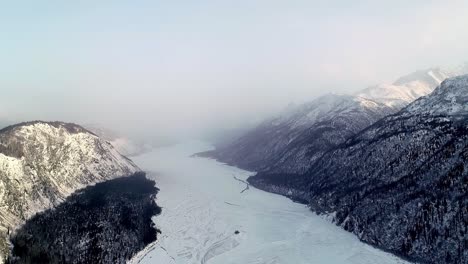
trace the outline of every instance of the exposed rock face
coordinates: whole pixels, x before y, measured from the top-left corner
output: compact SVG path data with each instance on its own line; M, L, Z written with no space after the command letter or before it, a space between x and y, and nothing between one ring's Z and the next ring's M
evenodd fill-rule
M36 121L8 127L0 131L0 255L0 263L4 260L7 250L6 238L11 231L35 214L58 204L66 197L77 190L92 184L119 177L131 175L139 171L138 167L132 162L118 153L110 144L88 131L77 125L58 122L44 122Z
M445 80L431 95L421 98L397 114L385 118L349 140L338 148L324 155L307 174L298 177L301 186L309 186L301 192L297 192L301 199L309 201L312 209L318 212L334 213L337 224L358 235L360 239L383 248L426 263L468 263L468 180L468 75Z

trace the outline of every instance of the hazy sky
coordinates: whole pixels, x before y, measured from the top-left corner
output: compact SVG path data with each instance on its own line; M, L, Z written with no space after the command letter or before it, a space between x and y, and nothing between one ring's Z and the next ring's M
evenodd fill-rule
M468 1L337 1L285 0L179 1L175 0L159 1L51 1L6 1L0 0L0 118L15 121L34 119L59 120L87 123L98 123L132 132L168 134L191 131L197 132L206 127L228 127L237 125L240 120L252 121L272 111L280 109L292 101L303 101L328 92L350 92L377 83L388 81L415 70L441 65L456 65L468 59Z

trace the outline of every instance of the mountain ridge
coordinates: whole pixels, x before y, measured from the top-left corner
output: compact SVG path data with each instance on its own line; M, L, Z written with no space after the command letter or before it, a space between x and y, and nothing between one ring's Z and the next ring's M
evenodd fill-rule
M214 158L225 163L249 170L258 172L262 175L294 174L303 173L309 169L311 164L327 151L337 146L352 136L386 116L397 112L416 99L433 91L445 77L453 75L438 68L431 68L426 70L418 71L399 78L391 85L377 85L349 95L329 94L322 96L302 105L290 107L278 115L265 121L255 128L247 132L235 140L219 145L215 150L199 155Z
M32 121L6 127L0 131L0 208L0 233L1 237L0 248L0 263L7 253L7 243L5 239L9 233L35 214L58 204L75 191L98 182L130 175L141 171L133 162L116 151L110 143L101 139L91 132L75 124L60 122Z
M445 71L439 68L429 68L429 69L417 71L401 77L391 84L381 84L369 87L356 93L356 95L383 103L389 106L400 108L404 107L418 98L426 95L430 93L443 81L447 78L455 76L457 74Z
M309 203L312 210L333 215L337 224L358 236L361 240L424 263L467 263L468 253L462 249L466 243L468 220L467 202L468 182L468 115L465 109L454 111L447 104L446 98L451 98L450 102L466 102L464 98L468 89L468 75L447 79L431 94L416 101L396 114L386 117L350 139L335 149L325 154L308 173L299 177L301 186L309 186L296 193Z
M443 79L430 70L418 72L434 81L429 90L427 85L401 87L429 93L422 96L415 92L408 100L387 101L374 97L374 102L393 107L394 112L386 114L351 134L336 144L322 150L314 160L300 160L308 165L306 172L290 170L278 171L270 169L276 163L265 165L263 159L257 167L245 166L248 155L240 155L229 161L241 146L245 145L244 153L256 151L268 145L261 140L268 140L268 130L257 128L255 137L246 143L236 142L223 149L204 154L229 164L256 171L256 175L249 178L248 182L257 188L286 196L296 201L309 205L313 211L332 215L336 223L359 237L362 241L413 260L428 263L463 263L467 261L467 253L463 252L463 239L457 234L466 234L468 215L466 202L468 162L468 110L468 75ZM295 122L288 112L283 121L272 125L283 126ZM315 134L309 134L300 144L318 138ZM289 131L278 135L279 143ZM409 80L418 74L400 80ZM256 139L260 139L260 144L254 144ZM353 118L350 122L363 119ZM319 127L314 122L311 127ZM270 134L278 133L273 130ZM344 130L335 128L339 132Z
M235 165L245 169L256 171L273 170L277 172L304 172L308 169L306 165L315 160L326 150L338 144L351 135L357 132L386 115L393 113L396 109L368 99L351 95L328 94L302 105L289 110L278 117L265 121L255 129L249 132L232 143L213 151L201 154L205 156L211 156L229 164ZM314 136L316 140L309 140Z

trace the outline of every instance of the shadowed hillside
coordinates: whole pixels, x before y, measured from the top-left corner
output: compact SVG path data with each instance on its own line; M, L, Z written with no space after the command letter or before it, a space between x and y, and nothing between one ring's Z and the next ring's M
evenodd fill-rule
M154 185L153 181L147 179L144 173L137 173L132 176L115 179L88 187L72 195L63 203L54 209L48 210L35 216L31 219L12 236L11 240L14 247L12 252L11 263L124 263L147 245L156 240L158 230L154 228L151 218L161 212L154 200L158 190Z

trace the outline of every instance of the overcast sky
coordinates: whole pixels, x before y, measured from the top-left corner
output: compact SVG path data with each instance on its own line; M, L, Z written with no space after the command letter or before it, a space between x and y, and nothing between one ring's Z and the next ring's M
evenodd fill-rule
M0 119L15 121L38 119L71 121L81 123L98 123L132 133L179 134L217 126L227 128L243 122L250 122L284 107L290 102L301 102L329 92L351 92L377 83L388 82L413 71L439 65L456 65L468 59L468 1L375 1L250 0L214 1L202 0L180 1L176 0L158 1L54 1L50 0L0 1Z

